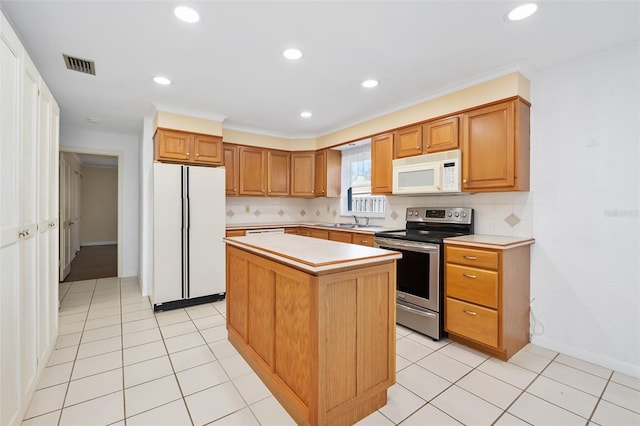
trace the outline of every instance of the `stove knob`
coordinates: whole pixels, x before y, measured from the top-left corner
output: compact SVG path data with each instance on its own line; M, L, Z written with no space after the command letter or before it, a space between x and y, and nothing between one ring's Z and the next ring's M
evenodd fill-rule
M461 215L462 218L465 218L467 216L466 212L462 212Z
M459 217L459 212L456 211L454 214L454 215L456 218Z
M448 212L448 217L452 217L452 212L450 212L452 211Z

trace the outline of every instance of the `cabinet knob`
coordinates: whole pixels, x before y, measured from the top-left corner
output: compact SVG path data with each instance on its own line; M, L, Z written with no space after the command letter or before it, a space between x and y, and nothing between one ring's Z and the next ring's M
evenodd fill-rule
M196 157L199 157L199 153L198 154L197 152Z
M467 179L463 179L463 183L467 183Z
M188 156L191 154L188 152L186 152L186 155Z

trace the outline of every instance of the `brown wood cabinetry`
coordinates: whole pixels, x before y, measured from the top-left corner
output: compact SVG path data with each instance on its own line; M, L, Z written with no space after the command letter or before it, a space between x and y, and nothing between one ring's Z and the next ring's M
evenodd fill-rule
M267 154L267 196L288 196L290 193L289 185L290 185L290 152L269 150Z
M450 338L492 355L506 361L529 342L529 259L531 240L524 244L502 249L482 248L445 244L445 292L446 296L445 315L445 326Z
M266 196L266 191L267 152L264 149L245 146L239 147L239 195Z
M226 230L226 237L230 237L245 236L245 230Z
M459 116L452 116L428 122L422 125L423 145L423 153L430 153L456 149L459 149Z
M352 234L348 232L340 231L329 231L328 238L329 240L334 241L349 243L352 243Z
M336 150L325 149L316 152L315 159L315 177L314 192L316 197L339 197L341 190L341 152Z
M313 275L261 256L227 245L227 328L230 341L283 406L298 424L323 425L350 425L386 404L387 394L386 389L395 382L395 261L341 272L329 271L321 275Z
M222 137L218 136L208 135L158 128L154 137L155 161L177 162L189 164L206 165L220 165L222 162Z
M392 194L392 164L394 148L394 133L387 133L372 137L371 142L371 190L372 194Z
M291 152L291 197L315 197L315 167L316 155L314 151L308 152Z
M223 146L223 164L225 168L225 181L226 195L239 195L239 146L224 143Z
M529 125L530 105L519 98L498 103L469 111L463 114L463 129L462 190L468 192L529 191L529 152L530 146Z
M355 233L352 233L352 243L355 244L372 247L374 246L374 236L373 234L369 234L357 233L353 232Z
M394 135L394 158L400 158L418 155L422 154L423 150L423 129L421 125L416 125L397 130Z
M278 151L246 146L239 146L239 195L266 196L285 196L289 195L289 186L290 154L285 151Z

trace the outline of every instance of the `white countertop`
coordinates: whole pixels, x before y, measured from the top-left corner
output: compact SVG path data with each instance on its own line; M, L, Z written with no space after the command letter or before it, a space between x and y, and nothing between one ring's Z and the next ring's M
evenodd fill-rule
M228 244L246 250L314 274L353 267L365 266L369 264L393 260L401 258L401 254L397 252L371 247L326 240L288 234L264 235L254 235L238 237L228 237L223 240Z
M463 245L473 247L477 247L499 249L508 249L531 244L532 244L536 241L532 238L528 237L518 237L478 234L474 234L455 237L445 238L444 243Z
M350 227L340 227L332 226L328 223L312 222L284 222L280 223L276 222L270 223L256 223L234 224L225 225L227 230L242 229L261 229L297 227L301 226L306 227L323 228L321 229L349 232L357 232L370 234L374 234L377 232L400 230L400 228L392 228L377 226L360 226L352 228Z

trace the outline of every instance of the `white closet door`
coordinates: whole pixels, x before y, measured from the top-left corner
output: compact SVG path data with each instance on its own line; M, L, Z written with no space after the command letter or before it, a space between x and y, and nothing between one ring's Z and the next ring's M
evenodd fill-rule
M21 231L24 235L20 243L20 270L21 348L21 369L22 399L28 398L28 391L34 386L38 368L37 336L38 324L38 308L35 302L38 298L38 245L40 241L37 223L38 219L37 210L38 194L37 175L38 153L38 106L39 74L30 59L25 55L24 62L21 127L22 133L20 148L20 165L21 169L19 186Z
M49 199L49 223L48 227L49 231L49 255L48 262L42 260L42 262L46 262L49 269L49 315L48 319L49 337L49 350L51 351L54 346L58 333L59 286L58 276L59 274L59 234L58 229L59 219L59 129L60 109L54 98L52 100L51 133L49 142L50 158Z
M37 298L38 320L38 354L41 359L45 357L50 341L49 319L51 315L49 302L51 297L49 264L50 254L50 234L49 230L50 218L50 154L51 117L52 105L52 96L46 85L40 83L39 111L39 120L38 193L38 223L39 227L38 260L38 294Z
M181 195L182 191L182 166L178 165L159 163L154 163L154 221L153 225L154 231L154 251L153 255L154 263L154 270L152 304L159 304L170 301L183 299L183 294L182 258L183 246L182 232L183 214Z
M225 292L225 247L223 240L225 233L225 172L224 168L199 167L189 167L190 230L189 234L190 244L189 258L190 268L190 298Z

